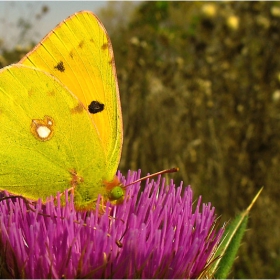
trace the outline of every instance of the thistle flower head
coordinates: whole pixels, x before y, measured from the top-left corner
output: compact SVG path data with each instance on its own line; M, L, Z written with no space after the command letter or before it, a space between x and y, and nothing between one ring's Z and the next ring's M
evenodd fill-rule
M193 201L193 194L190 187L183 188L182 184L176 188L174 184L165 185L165 181L159 178L156 182L147 182L144 190L140 192L140 184L131 185L127 190L124 202L119 205L107 205L102 209L99 197L96 209L86 212L79 212L75 210L72 195L64 207L60 206L60 196L58 195L55 203L51 200L43 206L39 200L35 206L35 211L30 211L24 199L6 199L0 202L0 271L4 277L21 278L194 278L203 277L211 260L223 233L223 228L217 229L216 223L215 210L210 203L203 204L200 196L195 207ZM133 181L139 177L139 173L128 174L127 180L119 174L120 181L125 185Z

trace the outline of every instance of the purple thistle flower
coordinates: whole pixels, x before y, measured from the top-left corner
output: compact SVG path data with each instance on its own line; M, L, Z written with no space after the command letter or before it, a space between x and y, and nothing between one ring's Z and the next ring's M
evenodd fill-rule
M30 211L26 202L20 198L6 199L0 202L0 272L4 277L21 278L192 278L205 277L209 265L224 231L223 227L217 230L217 225L213 207L209 204L202 204L202 211L200 196L193 213L193 194L190 187L183 188L182 184L176 189L173 183L165 187L165 180L159 177L157 182L146 183L144 190L140 193L140 182L128 187L124 204L113 206L108 203L103 210L99 206L100 197L96 209L88 212L79 212L75 210L72 195L64 207L60 206L59 195L56 202L50 201L44 205L36 203L34 211ZM140 172L127 175L127 180L119 174L120 181L125 185L139 178Z

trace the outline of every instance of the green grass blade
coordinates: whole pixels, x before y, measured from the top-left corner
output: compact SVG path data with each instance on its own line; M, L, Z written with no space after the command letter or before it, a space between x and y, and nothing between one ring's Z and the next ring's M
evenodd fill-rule
M214 264L211 269L214 274L214 278L219 279L223 279L227 278L229 273L237 254L241 241L246 229L247 225L249 212L259 196L263 188L261 188L247 209L240 214L228 225L224 234L224 238L219 246L219 247L215 254L214 258L219 258Z

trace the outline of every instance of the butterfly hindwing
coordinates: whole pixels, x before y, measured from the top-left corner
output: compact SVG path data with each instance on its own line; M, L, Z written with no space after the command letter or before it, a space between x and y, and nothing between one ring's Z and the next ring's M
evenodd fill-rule
M91 117L78 98L73 94L53 76L40 70L22 65L12 65L0 70L0 180L0 189L5 189L14 194L19 194L32 199L45 198L69 188L73 185L77 186L74 193L77 198L77 206L81 207L89 201L94 201L98 195L105 192L100 178L106 178L106 167L105 156L100 139L92 123ZM46 129L41 131L40 128Z

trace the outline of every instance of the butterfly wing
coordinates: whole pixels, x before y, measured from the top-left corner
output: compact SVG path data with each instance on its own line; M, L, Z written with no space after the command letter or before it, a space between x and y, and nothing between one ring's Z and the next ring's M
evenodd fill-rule
M22 195L31 199L44 198L75 186L75 203L78 208L83 208L89 203L93 203L99 194L104 195L105 189L100 178L106 177L106 167L105 156L100 139L92 122L91 116L81 103L79 99L66 88L53 76L40 70L22 65L17 64L1 69L0 76L0 190L5 189L12 193Z
M100 112L93 111L91 117L97 134L101 140L101 144L105 154L106 170L107 179L111 180L115 174L120 160L123 135L121 108L113 52L111 42L103 25L93 13L87 11L83 11L73 15L62 22L42 40L42 42L23 58L19 63L41 69L53 75L75 95L76 95L86 109L93 101L105 106ZM80 141L88 141L83 137Z

